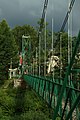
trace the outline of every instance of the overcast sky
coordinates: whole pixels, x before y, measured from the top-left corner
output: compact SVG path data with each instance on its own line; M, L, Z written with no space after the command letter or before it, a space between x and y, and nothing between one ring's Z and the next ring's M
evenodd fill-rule
M41 17L42 12L43 8L43 5L45 0L0 0L0 19L1 21L4 17L5 18L10 26L11 27L15 27L13 26L20 25L29 24L33 26L37 26L37 22ZM49 0L49 2L47 12L47 21L49 24L49 30L51 27L51 20L53 16L54 19L54 31L59 31L65 16L68 8L68 1L70 0ZM73 30L73 34L75 33L77 35L80 28L80 0L76 0L76 1L73 8L72 18Z

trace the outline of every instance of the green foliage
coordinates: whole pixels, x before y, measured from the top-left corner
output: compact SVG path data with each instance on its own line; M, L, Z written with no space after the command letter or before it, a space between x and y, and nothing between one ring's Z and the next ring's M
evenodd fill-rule
M32 112L34 111L30 111L26 113L24 113L21 115L24 120L51 120L41 111L38 112L36 111Z
M22 50L22 35L28 36L32 37L30 38L31 44L31 51L33 51L33 53L34 53L36 49L35 50L35 46L37 46L37 41L38 43L37 38L37 32L32 26L28 25L23 25L25 26L16 26L12 31L15 38L16 42L18 46L19 51L21 52Z
M49 109L47 105L41 100L40 99L33 90L28 88L29 89L24 90L26 89L18 88L13 88L12 85L9 85L9 87L5 89L3 88L4 84L0 89L0 120L50 120L50 117L49 117L51 113L49 113ZM6 83L7 85L7 82Z
M0 79L3 79L1 80L9 78L8 77L8 71L11 59L12 58L14 66L16 65L14 64L16 64L18 60L17 53L18 51L16 43L11 31L6 21L7 20L2 20L2 22L0 22Z
M56 120L61 120L61 118L59 117L57 117Z

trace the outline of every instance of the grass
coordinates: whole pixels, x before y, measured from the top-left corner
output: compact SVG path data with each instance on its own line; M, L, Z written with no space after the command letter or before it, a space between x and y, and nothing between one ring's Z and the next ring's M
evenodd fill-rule
M6 81L3 86L6 86L7 84L10 85L5 88L6 87L0 87L0 120L51 120L51 116L52 118L51 114L52 110L51 112L48 107L44 102L45 101L40 100L40 99L33 90L29 88L25 89L19 88L13 88L13 87L12 83L8 84L9 83L6 83L10 81Z

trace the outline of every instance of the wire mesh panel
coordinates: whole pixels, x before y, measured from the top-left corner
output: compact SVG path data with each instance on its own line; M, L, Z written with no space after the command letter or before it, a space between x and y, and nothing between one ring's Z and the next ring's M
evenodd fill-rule
M57 104L57 100L59 99L60 95L60 91L62 87L63 86L59 84L51 81L52 80L44 78L28 75L24 75L24 79L36 92L40 96L49 104L49 106L53 108L53 110L56 108ZM75 88L70 86L66 86L66 88L63 96L62 101L59 107L58 116L60 116L61 120L64 119L66 119L67 120L67 119L69 116L74 120L79 120L80 110L79 112L80 108L80 105L78 100L80 100L79 98L80 96L80 90L76 89ZM72 109L72 113L71 113L72 115L71 116L69 115L70 113L70 109L71 111ZM72 107L76 107L75 108L73 111L72 108ZM77 106L74 106L75 105Z

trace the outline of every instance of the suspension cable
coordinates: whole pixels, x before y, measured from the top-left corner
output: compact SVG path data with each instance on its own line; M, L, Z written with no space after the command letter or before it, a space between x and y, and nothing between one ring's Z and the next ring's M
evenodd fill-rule
M68 20L68 65L69 65L71 57L72 57L72 11ZM70 84L70 80L72 76L71 74L69 77L68 75L69 82L69 86ZM71 0L69 0L69 5L70 7L70 4ZM67 8L69 9L69 7Z
M37 70L37 59L38 55L37 50L37 46L36 49L36 76L38 71Z
M41 62L41 57L40 59L41 53L41 36L42 30L44 27L44 22L47 9L48 1L49 0L45 0L44 5L42 16L40 23L40 26L38 34L39 44L39 77L40 75L40 71L41 69L40 70ZM46 49L46 44L45 47Z
M65 18L61 28L60 31L63 31L68 20L70 14L72 10L73 6L75 2L75 0L72 0L70 4L69 3L69 8Z
M54 2L53 4L54 0L52 0L52 12L53 10L52 15L52 47L51 45L52 49L52 57L54 54L54 47L53 49L54 43L54 32L53 34L54 28ZM53 82L54 80L54 66L53 68Z
M42 32L42 30L44 26L44 22L47 9L48 1L49 0L45 0L44 5L43 11L42 14L42 18L41 19L39 31Z
M45 39L44 37L45 41L45 50L44 53L45 51L44 56L44 76L46 76L46 12L45 15L45 24L44 35Z
M75 2L75 0L72 0L69 7L68 11L65 18L60 30L60 32L63 32L67 22L71 12ZM54 46L54 47L58 44L56 43L60 40L59 37L60 39L60 34L58 34L58 39L55 41Z
M62 79L61 80L62 76L62 32L60 32L60 83Z
M68 19L68 65L70 62L70 16ZM68 0L69 2L68 6L70 6L70 1L72 0ZM69 7L67 8L69 9ZM69 11L70 10L68 10L68 11ZM69 14L69 13L68 12L68 14Z
M40 70L41 62L41 33L39 33L39 75L40 77L40 72L41 68Z

